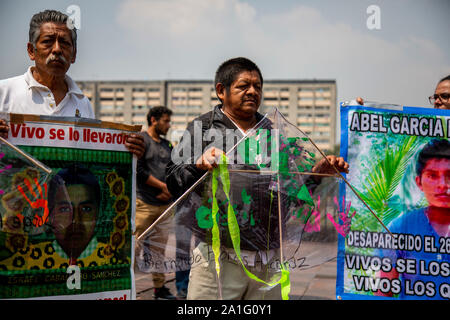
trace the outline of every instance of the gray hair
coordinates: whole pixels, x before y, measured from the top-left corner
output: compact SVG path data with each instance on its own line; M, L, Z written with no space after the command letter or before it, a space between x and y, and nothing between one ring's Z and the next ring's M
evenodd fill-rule
M29 42L36 48L36 43L40 35L40 28L43 23L51 22L59 24L67 24L69 17L65 14L55 10L45 10L34 15L30 21L29 36ZM74 49L76 49L77 35L75 27L69 28L71 32L71 36Z

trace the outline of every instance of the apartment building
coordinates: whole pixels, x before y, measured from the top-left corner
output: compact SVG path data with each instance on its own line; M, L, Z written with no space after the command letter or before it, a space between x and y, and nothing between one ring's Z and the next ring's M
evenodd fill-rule
M149 107L163 105L173 110L171 129L168 134L169 139L176 143L181 136L188 123L201 114L210 111L212 107L219 103L212 81L204 80L166 80L164 81L78 81L77 83L86 96L90 99L95 111L97 118L105 121L120 122L131 124L141 124L145 129L147 125L146 116ZM336 80L264 80L263 99L260 112L264 113L272 107L277 107L289 121L311 137L321 150L332 150L336 142L336 117L337 113L336 94Z

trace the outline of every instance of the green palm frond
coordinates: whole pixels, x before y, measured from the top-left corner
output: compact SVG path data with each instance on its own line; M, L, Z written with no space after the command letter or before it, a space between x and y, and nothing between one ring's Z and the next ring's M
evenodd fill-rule
M381 219L387 223L398 215L398 210L390 205L395 192L403 177L407 169L409 161L414 154L418 145L418 141L416 136L411 136L406 138L403 144L398 148L386 148L384 158L372 164L371 168L365 183L363 183L363 191L357 191L362 198ZM374 218L374 223L378 222Z

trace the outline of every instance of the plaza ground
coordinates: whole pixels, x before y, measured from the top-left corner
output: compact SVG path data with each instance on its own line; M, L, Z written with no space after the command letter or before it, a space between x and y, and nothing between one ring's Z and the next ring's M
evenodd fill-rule
M290 300L336 300L335 292L336 280L336 258L321 264L316 267L292 272L290 277L291 285ZM153 300L153 290L154 288L151 274L140 272L136 267L135 272L136 294L136 300ZM166 285L174 295L176 294L175 281L175 273L168 273L166 276ZM310 250L304 250L305 253L310 254L308 251L320 252L324 248L317 248L312 245ZM335 247L333 245L330 252L334 251Z

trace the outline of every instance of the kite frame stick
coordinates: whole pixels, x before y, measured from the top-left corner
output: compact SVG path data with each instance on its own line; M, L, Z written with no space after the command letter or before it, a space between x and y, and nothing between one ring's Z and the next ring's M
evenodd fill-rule
M39 162L25 153L20 149L2 137L0 135L0 141L4 143L19 153L34 164L40 168L48 174L51 174L52 170L44 166Z
M202 176L187 190L173 203L162 213L160 217L153 222L136 240L139 240L151 231L156 223L164 218L168 213L174 207L188 194L203 181L210 172L208 171ZM305 135L308 139L321 154L325 158L329 165L333 167L338 175L350 188L354 192L358 198L369 210L385 229L388 233L392 235L390 231L381 220L373 211L370 207L360 196L347 180L339 171L336 167L331 164L324 153L318 147L311 138ZM239 144L242 141L250 135L258 125L260 123L267 117L267 113L253 128L249 130L247 134L236 143L234 147L227 152L227 155L235 149ZM310 173L310 175L324 175L329 176L325 174L316 173ZM285 120L289 122L283 115L282 116ZM302 173L295 173L298 174L304 174ZM328 175L330 176L334 176L336 175ZM0 137L3 141L4 139Z
M208 171L202 176L173 203L144 231L137 239L138 240L139 240L151 231L156 223L161 220L169 213L171 209L177 205L181 200L203 181L210 172ZM226 154L227 155L231 153L238 145L252 133L255 131L254 127L257 127L267 116L267 112L262 119L241 138Z
M315 144L313 140L305 134L305 136L321 154L326 160L330 166L334 168L339 177L343 179L343 180L356 195L361 202L367 207L372 214L391 236L394 236L381 220L370 207L360 196L358 193L341 173L334 165L332 165L326 156L319 147ZM281 115L283 119L299 130L303 133L303 131L302 131L292 124L286 119L282 113L277 110L280 115Z
M277 177L278 191L277 189L278 205L278 218L280 246L280 262L282 263L284 262L283 251L283 241L282 243L283 237L282 223L281 214L281 204L280 185L280 178L278 173Z
M233 169L229 169L229 172L246 173L255 173L257 172L267 174L275 174L279 172L274 171L267 171L253 170ZM289 174L306 175L322 176L329 177L333 177L340 178L340 176L336 174L325 174L321 173L303 172L288 172Z
M203 181L210 172L208 171L202 176L184 193L163 212L137 239L138 241L153 229L153 227L157 222L161 220L169 213L171 209L177 205L181 200L197 186Z
M282 263L284 262L283 245L283 235L281 213L281 201L280 188L281 190L280 183L280 175L278 171L277 176L277 185L278 215L278 226L279 230L280 258L280 262ZM276 150L279 150L280 144L279 139L280 141L280 137L279 130L277 136L277 140ZM280 159L276 159L277 162ZM270 211L269 214L270 216Z
M362 199L358 193L351 185L347 180L339 171L334 165L332 165L326 156L317 146L312 140L312 139L308 137L309 140L317 149L326 160L330 166L334 168L337 173L355 194L358 198L369 210L378 221L392 237L393 235L383 222L381 220L365 201Z

